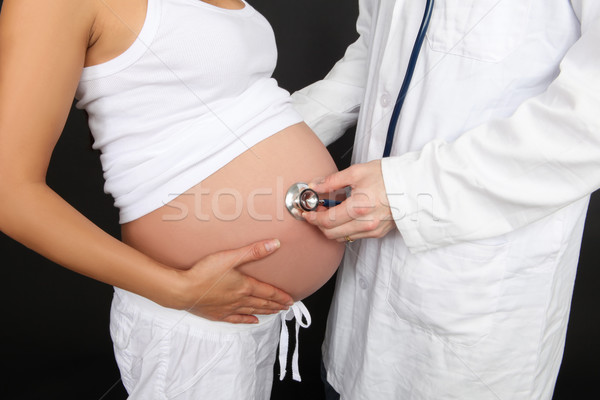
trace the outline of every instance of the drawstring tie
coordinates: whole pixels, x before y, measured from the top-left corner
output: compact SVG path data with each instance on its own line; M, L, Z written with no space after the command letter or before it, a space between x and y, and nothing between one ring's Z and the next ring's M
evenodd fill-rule
M295 318L295 330L296 338L295 347L292 360L292 368L293 380L300 382L301 380L298 361L299 361L299 344L298 339L300 327L306 328L311 325L311 317L309 312L305 305L300 300L291 306L287 311L280 314L282 326L281 327L279 356L280 374L280 380L283 380L286 374L287 366L287 359L289 343L289 335L286 322Z

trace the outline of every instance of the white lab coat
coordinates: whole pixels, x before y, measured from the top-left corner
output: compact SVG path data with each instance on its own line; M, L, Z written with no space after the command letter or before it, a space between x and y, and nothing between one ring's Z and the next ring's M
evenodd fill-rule
M329 381L344 399L445 400L517 400L550 399L561 361L581 237L590 192L600 187L600 0L436 0L429 29L399 121L391 157L382 162L382 173L398 229L382 239L359 240L349 246L339 275L323 350ZM353 164L381 158L388 124L425 7L425 0L359 0L360 14L357 25L360 36L325 79L294 94L295 105L326 145L332 142L358 119Z

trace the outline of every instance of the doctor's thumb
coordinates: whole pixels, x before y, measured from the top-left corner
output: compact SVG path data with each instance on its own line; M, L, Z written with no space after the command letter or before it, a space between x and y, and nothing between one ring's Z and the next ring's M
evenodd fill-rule
M330 175L323 178L312 180L308 185L311 189L318 193L328 193L344 188L348 186L352 186L353 181L352 178L353 178L352 167L346 169L335 173Z

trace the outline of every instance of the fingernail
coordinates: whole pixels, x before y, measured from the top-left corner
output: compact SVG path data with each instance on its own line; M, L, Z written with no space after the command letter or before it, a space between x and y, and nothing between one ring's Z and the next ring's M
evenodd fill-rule
M289 306L295 305L293 304L296 303L292 300L290 300L290 301L285 304Z
M265 249L269 252L271 252L280 247L280 241L277 239L275 239L270 241L265 244Z

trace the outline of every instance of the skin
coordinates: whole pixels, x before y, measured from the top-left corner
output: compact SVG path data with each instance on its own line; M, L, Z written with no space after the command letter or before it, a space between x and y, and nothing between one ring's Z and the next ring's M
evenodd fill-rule
M186 310L209 319L238 323L258 322L254 313L276 313L292 304L293 300L290 295L272 285L259 281L243 272L238 267L264 258L277 251L281 243L267 235L233 249L211 253L182 268L159 261L105 233L68 204L46 185L45 177L51 154L64 126L83 67L104 62L119 55L132 44L143 23L147 3L141 0L55 0L51 1L21 0L4 0L0 18L0 228L3 232L50 259L76 272L139 294L167 307ZM241 1L206 1L222 8L241 8Z
M394 229L395 225L389 205L381 168L381 159L366 163L356 164L344 170L330 175L322 179L314 180L308 185L318 192L330 192L350 186L352 195L336 207L309 212L303 214L304 218L311 224L319 228L327 238L336 240L340 242L351 241L363 238L381 238Z
M282 243L281 249L269 257L240 267L241 271L284 290L296 300L301 300L320 288L333 274L340 262L344 247L335 241L327 240L319 230L303 221L294 219L284 206L285 193L292 184L306 181L315 174L328 175L337 170L326 149L314 134L303 122L289 127L259 143L233 160L200 183L164 206L121 227L124 241L154 258L169 265L187 269L196 260L210 253L227 248L235 248L261 237L276 236Z

